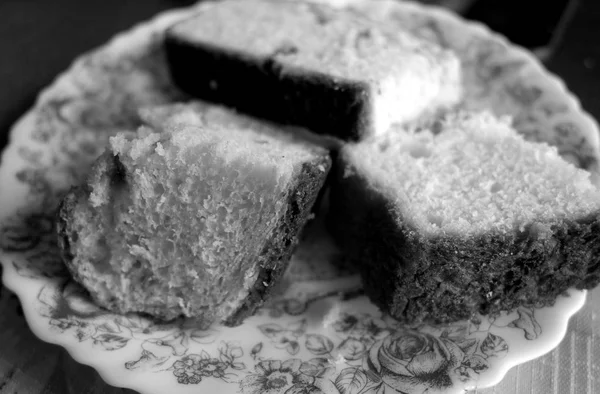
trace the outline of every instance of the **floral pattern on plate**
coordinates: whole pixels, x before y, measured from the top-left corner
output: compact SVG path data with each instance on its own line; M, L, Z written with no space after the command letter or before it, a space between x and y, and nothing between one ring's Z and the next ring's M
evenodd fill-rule
M171 23L210 3L170 12L119 36L102 48L82 56L40 96L34 108L15 125L0 168L0 256L5 284L19 295L31 329L44 340L64 346L76 360L95 367L108 383L146 393L182 392L261 393L448 393L492 385L511 367L555 348L564 334L569 317L583 305L585 292L571 291L552 307L535 309L521 308L511 313L440 326L407 326L384 316L362 293L359 277L346 265L318 220L312 223L284 278L269 303L240 327L201 326L188 319L163 324L139 315L115 315L97 307L65 271L54 235L54 217L59 201L70 186L80 181L111 135L138 124L135 108L179 100L185 97L170 84L161 46L162 31ZM596 170L599 160L597 127L556 79L543 70L532 57L484 29L441 10L405 2L343 0L364 12L400 25L458 52L464 65L467 96L463 106L474 109L482 105L514 117L517 129L529 138L553 143L563 155L584 168Z
M468 321L435 327L426 325L407 327L377 311L353 285L341 291L342 295L332 295L328 292L300 297L286 298L286 294L276 298L259 313L253 324L237 330L241 332L255 330L245 339L222 332L229 329L222 327L198 327L192 321L182 320L175 323L161 324L137 315L114 315L95 306L84 290L64 275L57 286L43 286L37 296L39 311L54 332L69 335L79 343L89 342L96 351L114 352L129 346L135 356L122 364L127 371L161 372L175 384L196 385L208 380L238 385L242 393L369 393L401 392L408 393L441 392L477 382L482 374L504 360L511 351L509 341L536 341L543 333L542 327L536 319L536 310L525 308L497 317L481 317ZM303 306L282 312L275 306L291 299ZM322 309L327 303L336 309L316 318L311 313ZM506 341L506 332L511 339Z

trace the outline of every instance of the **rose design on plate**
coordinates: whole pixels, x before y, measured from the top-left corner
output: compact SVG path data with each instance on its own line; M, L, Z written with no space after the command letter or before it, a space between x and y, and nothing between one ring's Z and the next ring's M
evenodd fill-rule
M375 343L370 350L368 362L369 366L375 370L386 386L393 389L392 392L402 392L417 394L444 389L453 385L450 375L463 362L464 354L458 345L447 339L436 337L430 334L404 329L400 329L395 333Z

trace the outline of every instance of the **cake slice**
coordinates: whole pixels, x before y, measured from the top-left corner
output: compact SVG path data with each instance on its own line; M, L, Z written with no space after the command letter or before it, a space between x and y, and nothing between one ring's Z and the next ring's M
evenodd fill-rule
M339 167L332 177L329 226L336 240L359 265L367 294L373 302L396 318L411 322L447 322L470 318L476 313L491 314L521 306L547 306L569 288L590 289L600 282L600 193L590 182L588 173L563 160L554 148L547 145L527 142L512 129L508 119L497 119L488 114L466 114L451 115L440 123L438 128L417 133L398 131L361 143L346 146L339 155Z
M287 2L263 0L227 0L211 4L193 16L172 26L166 33L165 44L170 73L175 84L192 96L233 107L243 112L281 123L305 127L317 133L332 135L343 140L359 140L367 136L384 133L394 123L410 122L425 114L456 105L461 96L460 62L453 53L392 26L378 24L351 11L303 2Z
M282 273L298 240L298 234L309 218L312 206L330 168L330 160L327 150L268 124L239 115L227 109L194 102L143 110L140 115L147 123L135 133L122 133L111 138L109 148L95 163L86 183L70 192L63 201L59 214L58 233L66 264L76 280L84 286L99 305L118 313L141 312L166 320L182 316L195 318L206 323L216 321L235 326L259 306Z

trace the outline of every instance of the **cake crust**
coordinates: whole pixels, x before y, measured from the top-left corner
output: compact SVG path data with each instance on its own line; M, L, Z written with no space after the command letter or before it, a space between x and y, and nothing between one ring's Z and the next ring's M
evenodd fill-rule
M224 325L233 326L239 325L246 317L250 316L262 305L274 286L281 277L299 241L298 235L312 215L312 208L315 204L317 197L324 184L323 169L329 169L330 161L324 157L313 163L303 165L301 172L291 190L287 203L287 209L258 257L260 268L259 274L245 301L224 321Z
M370 101L372 94L367 83L339 78L334 79L320 72L303 70L282 65L272 58L266 58L237 52L205 43L192 43L168 31L165 37L166 53L174 83L190 95L205 100L226 105L254 116L283 124L296 125L307 128L319 134L326 134L344 140L359 140L372 133L372 111Z

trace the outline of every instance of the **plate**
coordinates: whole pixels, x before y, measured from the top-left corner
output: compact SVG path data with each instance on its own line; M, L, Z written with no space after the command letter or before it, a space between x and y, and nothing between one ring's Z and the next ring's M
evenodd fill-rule
M94 367L107 383L147 394L171 392L270 393L453 393L490 386L500 381L509 368L542 355L557 346L566 331L568 320L585 303L585 291L570 290L551 307L522 309L495 317L485 316L444 326L405 326L383 315L362 293L359 277L347 266L318 219L311 223L283 280L268 303L240 327L198 326L187 319L165 324L137 315L114 315L95 306L81 288L69 279L59 256L54 235L54 214L59 201L69 187L82 179L111 134L138 125L135 108L180 100L184 96L170 84L160 42L166 26L210 4L203 3L187 8L167 12L120 35L102 47L80 57L40 95L34 107L13 127L0 169L0 259L4 268L3 283L19 296L30 328L43 340L63 346L78 362ZM335 0L335 5L353 7L375 18L384 19L458 52L463 65L466 97L463 106L470 109L491 108L496 114L513 116L515 127L528 138L553 144L565 158L590 171L596 180L600 161L598 128L558 79L546 72L532 56L479 25L465 21L445 10L404 2Z

